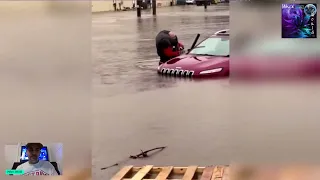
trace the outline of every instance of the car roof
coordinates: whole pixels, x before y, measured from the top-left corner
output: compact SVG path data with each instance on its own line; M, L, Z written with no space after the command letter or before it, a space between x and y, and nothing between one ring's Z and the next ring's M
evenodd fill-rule
M230 34L229 33L229 29L223 29L225 30L220 30L213 34L211 37L222 36L229 36Z

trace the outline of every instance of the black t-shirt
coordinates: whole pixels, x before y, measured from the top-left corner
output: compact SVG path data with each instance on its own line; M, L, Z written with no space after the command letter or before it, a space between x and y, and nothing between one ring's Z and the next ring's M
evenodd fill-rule
M168 59L167 58L163 51L167 48L170 47L177 47L178 45L178 39L177 37L174 39L170 37L169 32L171 31L164 30L160 32L159 32L157 36L156 37L156 42L157 52L160 57L160 58L164 59Z

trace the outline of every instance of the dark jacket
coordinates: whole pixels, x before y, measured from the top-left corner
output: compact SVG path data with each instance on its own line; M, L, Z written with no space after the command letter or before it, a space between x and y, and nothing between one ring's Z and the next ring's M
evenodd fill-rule
M165 62L171 59L180 55L179 46L180 48L180 43L178 42L178 38L174 39L170 37L169 32L171 31L164 30L160 32L159 32L157 36L156 37L156 43L157 53L160 57L160 61L163 62Z

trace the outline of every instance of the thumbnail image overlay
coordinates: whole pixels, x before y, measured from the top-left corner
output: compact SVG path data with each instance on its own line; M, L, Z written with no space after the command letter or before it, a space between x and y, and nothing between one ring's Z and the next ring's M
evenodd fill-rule
M317 38L317 4L313 4L309 3L311 4L282 4L282 38Z
M6 169L6 175L32 176L57 176L61 175L62 165L63 151L63 147L62 143L53 143L43 144L39 142L32 142L28 143L19 143L11 145L5 145ZM17 155L17 151L19 152Z

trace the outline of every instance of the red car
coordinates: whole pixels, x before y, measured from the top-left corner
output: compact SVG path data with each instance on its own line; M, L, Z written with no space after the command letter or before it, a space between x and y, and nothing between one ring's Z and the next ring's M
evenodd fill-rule
M201 78L206 78L225 77L229 76L229 29L216 32L215 34L204 40L197 45L195 45L200 35L198 34L191 48L184 54L170 60L163 64L158 67L158 73L162 75L173 76L178 77Z

